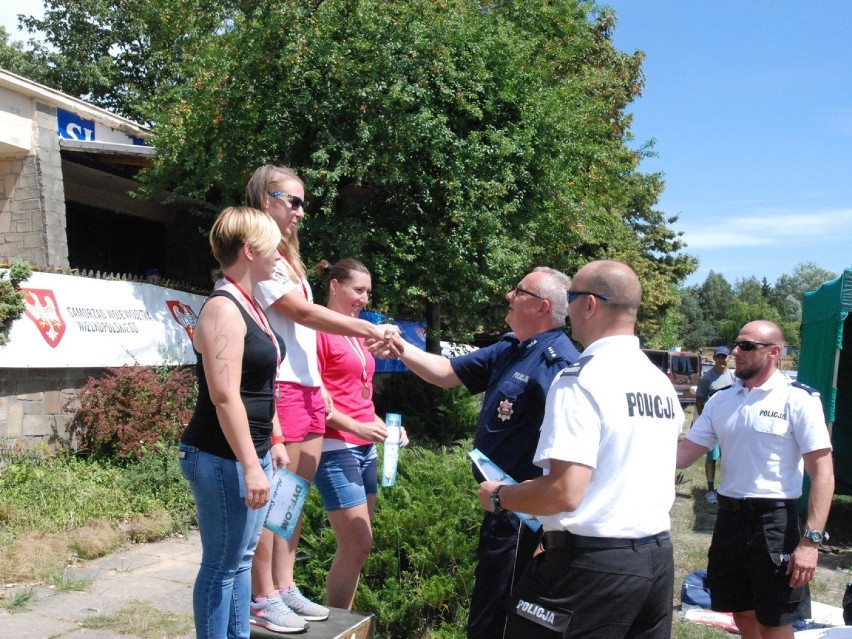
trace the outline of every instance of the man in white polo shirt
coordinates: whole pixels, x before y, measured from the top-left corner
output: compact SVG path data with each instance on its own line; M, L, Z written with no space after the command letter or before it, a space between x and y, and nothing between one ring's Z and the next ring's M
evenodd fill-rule
M732 349L737 382L708 400L703 411L678 448L677 468L686 468L718 442L722 451L721 464L722 480L718 489L719 511L708 556L708 585L713 610L731 613L743 639L793 639L792 621L802 616L800 607L809 601L807 585L814 575L834 487L831 445L817 391L788 379L776 370L784 339L778 325L768 321L753 321L742 327ZM797 502L802 493L803 471L808 473L811 483L804 534L799 529Z
M634 332L642 291L636 272L620 262L602 261L589 263L577 272L567 296L572 337L586 347L577 363L566 368L551 384L534 462L544 468L545 475L514 486L484 481L479 488L480 502L487 511L513 510L537 515L545 530L542 544L545 550L530 563L510 599L506 637L510 639L617 637L669 638L671 632L672 592L674 575L669 512L673 503L676 445L685 418L675 391L667 377L644 356Z

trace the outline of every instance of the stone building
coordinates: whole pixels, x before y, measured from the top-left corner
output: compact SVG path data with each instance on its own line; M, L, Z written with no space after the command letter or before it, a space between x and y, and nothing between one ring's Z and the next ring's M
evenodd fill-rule
M135 178L140 169L149 164L157 151L147 141L151 132L144 126L0 68L0 266L20 258L41 269L60 272L100 272L142 276L148 269L157 268L168 282L182 282L201 289L209 287L210 268L215 265L206 240L197 230L209 222L190 214L192 201L170 198L166 192L153 201L132 196L141 187ZM4 441L42 439L61 428L68 415L63 414L64 399L97 370L68 368L5 368L0 352L0 447Z

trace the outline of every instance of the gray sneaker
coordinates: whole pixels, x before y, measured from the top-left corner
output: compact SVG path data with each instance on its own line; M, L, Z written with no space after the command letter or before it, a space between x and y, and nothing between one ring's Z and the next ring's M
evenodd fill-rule
M272 599L268 598L260 602L250 601L250 624L258 626L277 633L301 633L307 631L309 625L306 620L297 614L279 598Z
M705 498L708 503L713 504L718 504L718 502L717 493L714 491L710 491L705 494Z
M279 591L282 601L301 617L308 621L323 621L329 618L329 609L313 602L303 596L295 584L288 589Z

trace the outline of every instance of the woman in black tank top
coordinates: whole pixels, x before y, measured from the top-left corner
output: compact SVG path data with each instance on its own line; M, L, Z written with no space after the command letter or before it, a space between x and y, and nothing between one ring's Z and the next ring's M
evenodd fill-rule
M224 272L225 284L211 294L201 311L193 337L199 383L199 395L192 419L181 437L179 453L182 472L189 483L196 503L203 558L194 588L193 603L197 637L249 636L250 568L269 500L270 478L275 466L289 464L274 405L273 383L284 348L250 293L258 282L270 277L280 237L278 227L268 214L245 206L224 209L213 225L210 236L211 247Z

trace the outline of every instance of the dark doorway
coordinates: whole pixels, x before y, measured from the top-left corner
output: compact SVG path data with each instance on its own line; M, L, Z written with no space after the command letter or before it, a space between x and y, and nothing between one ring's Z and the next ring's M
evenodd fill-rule
M69 261L71 268L142 277L146 270L153 268L163 270L166 244L166 230L163 224L137 217L118 213L74 202L66 201L66 212Z

